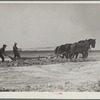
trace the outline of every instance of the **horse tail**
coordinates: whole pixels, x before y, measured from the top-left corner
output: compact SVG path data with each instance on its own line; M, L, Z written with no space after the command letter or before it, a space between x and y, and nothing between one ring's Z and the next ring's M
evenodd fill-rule
M57 55L58 47L56 47L55 51L55 55L56 53Z

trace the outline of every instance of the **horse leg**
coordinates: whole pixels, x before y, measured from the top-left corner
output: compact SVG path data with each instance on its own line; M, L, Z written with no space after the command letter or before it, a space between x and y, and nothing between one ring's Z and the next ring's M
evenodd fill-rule
M82 57L85 62L86 55L86 52L82 52L83 57Z
M73 61L73 58L72 60L74 53L70 53L69 56L70 60Z
M76 57L74 58L77 59L78 55L78 53L75 53Z
M61 55L62 61L64 58L64 54Z
M64 55L68 62L68 54L67 53Z
M85 58L89 57L88 56L88 52L86 52L86 54Z
M75 63L77 60L78 53L74 53L73 56ZM75 58L74 59L74 57L75 57Z
M57 53L57 57L58 59L58 55Z
M72 57L74 60L77 59L78 53L75 53L75 51L72 55Z
M71 60L72 58L72 54L70 52L69 57Z
M65 57L66 59L66 53L64 53L63 55L63 59Z
M75 54L72 54L72 58L74 58Z
M68 55L65 51L62 55L63 59L65 57L67 59L68 59Z
M83 59L84 57L84 52L81 52L82 56Z
M87 58L88 54L88 52L83 52L82 55L83 53L83 57L81 58Z
M56 54L57 59L58 58L58 54Z

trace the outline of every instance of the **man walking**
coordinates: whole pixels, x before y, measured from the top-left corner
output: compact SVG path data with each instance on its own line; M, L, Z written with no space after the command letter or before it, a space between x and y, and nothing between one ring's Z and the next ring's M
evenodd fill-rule
M2 48L0 50L0 56L2 60L3 63L4 61L4 54L6 57L5 50L7 46L7 45L4 44Z
M20 55L18 51L19 49L17 47L17 43L15 43L13 47L14 58L20 58Z

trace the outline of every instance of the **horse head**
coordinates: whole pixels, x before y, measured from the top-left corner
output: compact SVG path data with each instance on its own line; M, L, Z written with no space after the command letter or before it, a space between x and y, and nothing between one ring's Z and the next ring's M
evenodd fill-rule
M91 46L93 48L95 48L96 40L97 39L89 39L88 42Z

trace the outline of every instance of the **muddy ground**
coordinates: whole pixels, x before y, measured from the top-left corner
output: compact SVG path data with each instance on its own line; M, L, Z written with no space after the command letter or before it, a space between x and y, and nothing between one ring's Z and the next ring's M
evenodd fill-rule
M100 90L100 61L96 59L91 59L89 58L85 60L81 59L71 61L67 61L65 58L64 60L58 59L42 59L38 60L34 59L21 60L11 61L5 61L4 63L0 63L0 91L24 91L43 92L62 92L87 92L85 91L94 92L99 92Z

